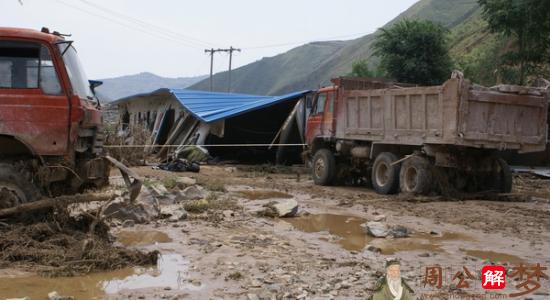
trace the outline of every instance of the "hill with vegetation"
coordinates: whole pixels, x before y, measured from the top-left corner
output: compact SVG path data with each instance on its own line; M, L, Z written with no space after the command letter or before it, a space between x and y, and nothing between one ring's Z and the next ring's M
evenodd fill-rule
M320 86L329 84L331 78L349 74L353 63L360 60L366 59L372 68L376 68L379 60L373 56L372 44L380 31L353 40L339 41L316 42L297 47L285 53L272 57L268 57L234 70L232 74L232 92L274 95L304 89L314 89ZM498 62L492 52L502 48L503 43L494 35L490 33L485 22L481 17L481 9L478 5L476 0L420 0L383 27L389 26L403 19L424 19L439 23L449 29L449 42L451 46L451 55L456 67L465 71L466 76L482 84L493 84L496 79L489 66ZM227 91L227 72L222 72L214 75L213 81L214 91ZM208 90L210 82L206 79L189 88Z

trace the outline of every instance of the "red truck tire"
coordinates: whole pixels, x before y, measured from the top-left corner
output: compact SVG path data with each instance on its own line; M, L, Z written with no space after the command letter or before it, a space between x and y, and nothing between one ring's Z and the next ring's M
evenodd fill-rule
M38 189L18 171L15 167L8 163L0 163L0 208L6 208L15 206L24 203L34 201L40 198L40 193Z
M336 164L334 156L329 149L319 149L315 154L312 161L312 176L315 184L324 186L332 184L335 176L336 168Z
M372 169L371 180L373 188L380 194L396 194L399 190L399 184L400 164L391 165L398 160L396 156L392 153L388 152L381 152L376 158Z

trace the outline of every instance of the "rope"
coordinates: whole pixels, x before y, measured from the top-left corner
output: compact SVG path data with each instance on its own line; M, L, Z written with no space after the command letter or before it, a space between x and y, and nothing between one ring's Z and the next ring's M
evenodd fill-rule
M212 147L259 147L280 146L290 146L288 147L297 146L307 146L307 144L225 144L205 145L185 144L183 145L104 145L103 148L131 148L154 147L184 147L189 146Z

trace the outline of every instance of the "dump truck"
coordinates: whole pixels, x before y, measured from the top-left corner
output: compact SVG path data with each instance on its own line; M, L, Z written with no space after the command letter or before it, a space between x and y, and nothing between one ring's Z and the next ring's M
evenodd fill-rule
M104 154L101 106L94 92L100 82L88 80L81 66L73 41L65 39L68 36L44 28L40 31L28 29L0 28L0 208L12 207L27 202L81 192L88 188L99 188L108 184L110 165L113 164L120 169L126 182L130 188L131 197L135 198L141 187L141 180L122 164ZM134 177L133 183L129 177Z
M458 72L440 86L413 86L380 79L336 78L332 80L333 85L322 88L315 93L312 110L307 120L306 133L307 152L314 182L319 185L328 185L348 181L368 181L379 194L389 194L401 192L425 195L450 191L469 192L488 191L506 193L512 190L512 176L509 166L500 154L505 150L526 153L544 151L547 141L548 93L541 89L502 85L490 89L474 85Z

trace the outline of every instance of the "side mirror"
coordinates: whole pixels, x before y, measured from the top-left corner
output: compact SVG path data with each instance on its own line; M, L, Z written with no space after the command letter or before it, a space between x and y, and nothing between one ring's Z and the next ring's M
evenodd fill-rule
M90 87L95 94L95 88L96 88L102 85L103 83L102 81L94 80L89 80Z

